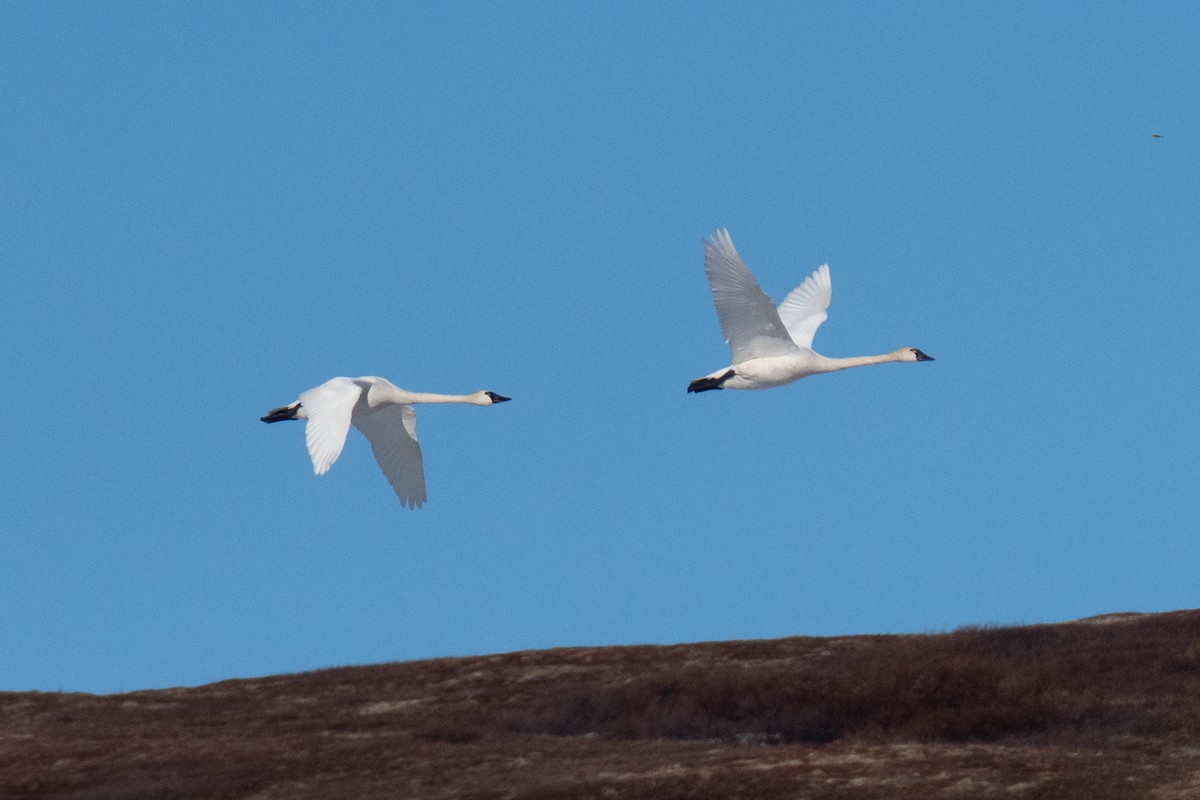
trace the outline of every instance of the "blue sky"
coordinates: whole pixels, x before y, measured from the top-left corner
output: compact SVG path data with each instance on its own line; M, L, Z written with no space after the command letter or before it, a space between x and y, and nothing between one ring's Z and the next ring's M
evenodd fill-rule
M244 4L15 2L0 6L0 263L0 332L7 433L0 468L0 689L116 692L341 665L561 646L938 630L1200 606L1198 371L1193 357L1200 289L1199 13L1193 4L777 3ZM763 392L684 393L688 381L729 363L703 273L702 237L725 226L766 291L779 299L823 261L831 265L835 298L815 348L834 357L920 346L937 362L853 370ZM401 509L357 431L329 475L313 477L299 425L263 425L257 417L330 377L380 374L411 390L460 393L487 388L515 398L498 408L426 407L418 411L430 500L420 512Z

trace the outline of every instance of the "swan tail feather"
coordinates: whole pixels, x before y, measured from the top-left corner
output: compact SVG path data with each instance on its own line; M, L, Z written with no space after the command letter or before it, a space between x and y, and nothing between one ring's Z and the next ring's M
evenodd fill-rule
M732 368L731 369L718 376L708 376L691 381L687 389L687 393L697 393L707 391L722 389L725 382L736 374Z
M260 418L262 422L269 423L299 419L297 415L300 407L300 403L296 402L290 405L276 408L270 410L267 415Z

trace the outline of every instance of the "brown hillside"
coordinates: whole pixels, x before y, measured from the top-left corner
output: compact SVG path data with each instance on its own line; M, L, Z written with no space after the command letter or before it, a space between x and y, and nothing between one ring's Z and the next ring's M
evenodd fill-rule
M348 668L111 696L47 693L0 693L0 797L105 800L476 798L654 798L888 798L892 800L943 798L1200 798L1200 611L1150 615L1114 615L1066 624L966 630L934 635L796 638L654 647L579 648Z

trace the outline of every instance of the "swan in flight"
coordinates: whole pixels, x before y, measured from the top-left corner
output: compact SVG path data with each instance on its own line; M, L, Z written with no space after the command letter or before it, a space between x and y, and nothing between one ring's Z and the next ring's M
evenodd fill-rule
M935 360L916 348L907 347L882 355L830 359L811 350L815 332L827 318L832 292L828 265L822 265L776 307L771 299L761 288L736 250L727 230L722 229L705 241L705 268L722 331L733 352L732 365L692 381L687 388L688 393L722 389L764 389L783 385L812 375L879 363L930 361Z
M367 376L355 378L336 377L321 385L301 393L295 403L270 410L261 420L267 423L306 419L306 442L316 475L322 475L335 463L343 449L351 422L358 427L370 442L377 462L404 507L419 508L427 498L421 450L416 435L416 415L412 405L424 403L464 403L485 407L512 399L487 390L465 395L453 395L410 392L399 388L383 378Z

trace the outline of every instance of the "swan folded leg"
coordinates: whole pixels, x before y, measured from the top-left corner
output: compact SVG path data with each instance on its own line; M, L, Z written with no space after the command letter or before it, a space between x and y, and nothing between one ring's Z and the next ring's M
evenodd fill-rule
M268 423L301 419L298 415L300 407L300 403L298 401L290 405L271 409L266 416L260 417L261 421Z
M736 374L733 369L727 369L723 373L711 375L696 379L690 382L687 389L687 393L695 393L722 389L724 383Z

